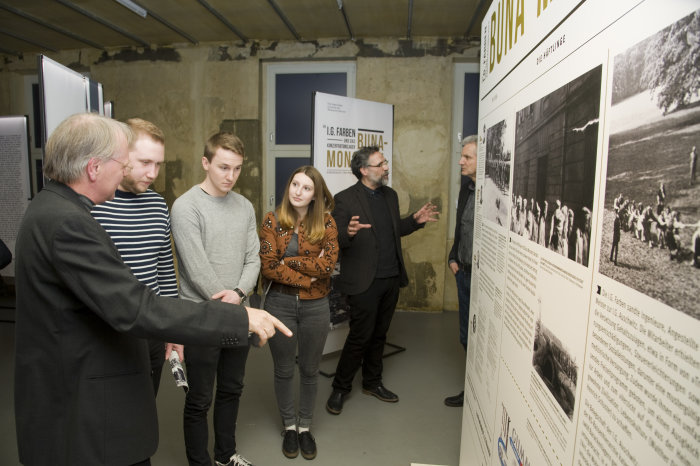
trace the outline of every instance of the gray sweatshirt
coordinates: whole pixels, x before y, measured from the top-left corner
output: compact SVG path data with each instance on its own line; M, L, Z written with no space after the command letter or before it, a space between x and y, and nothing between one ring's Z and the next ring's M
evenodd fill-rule
M239 288L247 295L255 286L260 268L259 241L256 228L257 224L253 206L246 198L234 192L229 192L226 196L218 197L211 196L201 189L200 185L195 185L174 202L171 214L171 227L178 258L180 297L197 302L210 300L211 296L225 289Z

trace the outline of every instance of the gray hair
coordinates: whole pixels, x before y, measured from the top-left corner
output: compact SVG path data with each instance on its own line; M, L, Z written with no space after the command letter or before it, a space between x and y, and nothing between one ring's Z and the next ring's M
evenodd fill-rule
M130 146L133 140L133 134L130 128L125 124L97 114L83 113L73 115L61 122L51 134L46 144L43 170L45 175L49 178L65 184L70 184L80 179L90 159L95 158L104 163L113 157L120 141L119 135L123 135Z
M461 146L464 147L468 144L472 143L478 146L478 135L470 135L465 137L464 137L461 142Z

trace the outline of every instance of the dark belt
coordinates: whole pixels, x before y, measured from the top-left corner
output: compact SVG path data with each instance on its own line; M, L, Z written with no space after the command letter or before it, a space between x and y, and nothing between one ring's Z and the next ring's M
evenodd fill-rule
M279 293L284 294L295 296L299 295L299 288L287 285L277 282L272 282L271 286L269 291L274 291Z

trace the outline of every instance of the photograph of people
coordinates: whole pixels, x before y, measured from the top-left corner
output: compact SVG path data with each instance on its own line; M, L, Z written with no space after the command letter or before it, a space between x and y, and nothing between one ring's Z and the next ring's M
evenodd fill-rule
M331 277L339 252L336 224L331 214L334 204L333 198L318 170L311 166L302 166L293 172L287 184L282 201L274 212L269 212L264 219L260 233L260 257L264 281L271 281L264 307L292 329L294 337L270 340L274 369L274 387L279 411L284 426L282 452L288 459L297 457L300 449L304 459L315 459L317 451L315 440L310 431L316 395L319 366L330 323L329 295L331 284ZM297 353L299 370L299 404L295 408L294 372Z
M696 10L620 52L614 57L607 166L601 237L600 273L696 319L700 319L697 291L700 286L700 276L697 272L695 232L700 228L700 186L694 183L697 160L698 126L700 119L700 100L684 67L696 60L697 51L690 46L686 38L700 35L700 10ZM669 57L663 67L655 60L648 60L648 56Z
M512 124L508 124L506 120L502 120L488 128L486 135L486 146L484 179L482 187L486 187L484 195L486 203L482 208L483 216L499 226L508 227L509 203L508 193L510 189L511 176L512 152L508 145L513 137Z
M510 231L585 267L589 265L591 235L592 213L594 198L598 144L602 67L596 66L548 94L520 109L516 114L513 179L512 185Z

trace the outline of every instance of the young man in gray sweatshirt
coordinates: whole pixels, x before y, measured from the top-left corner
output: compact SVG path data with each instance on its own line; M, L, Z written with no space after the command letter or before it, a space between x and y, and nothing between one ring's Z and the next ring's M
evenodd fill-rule
M254 209L250 201L232 190L240 174L244 158L244 147L242 141L231 133L219 132L206 142L202 164L207 176L202 183L194 186L175 201L172 210L172 232L177 252L180 277L180 297L194 301L218 300L239 305L255 286L260 268L259 247ZM245 367L249 347L226 348L190 346L185 348L185 359L190 387L185 403L184 414L184 428L186 451L190 465L210 465L211 461L208 451L208 432L207 415L211 402L216 377L216 395L213 421L215 434L214 453L216 465L242 466L252 464L236 451L235 431L240 397L242 392Z

